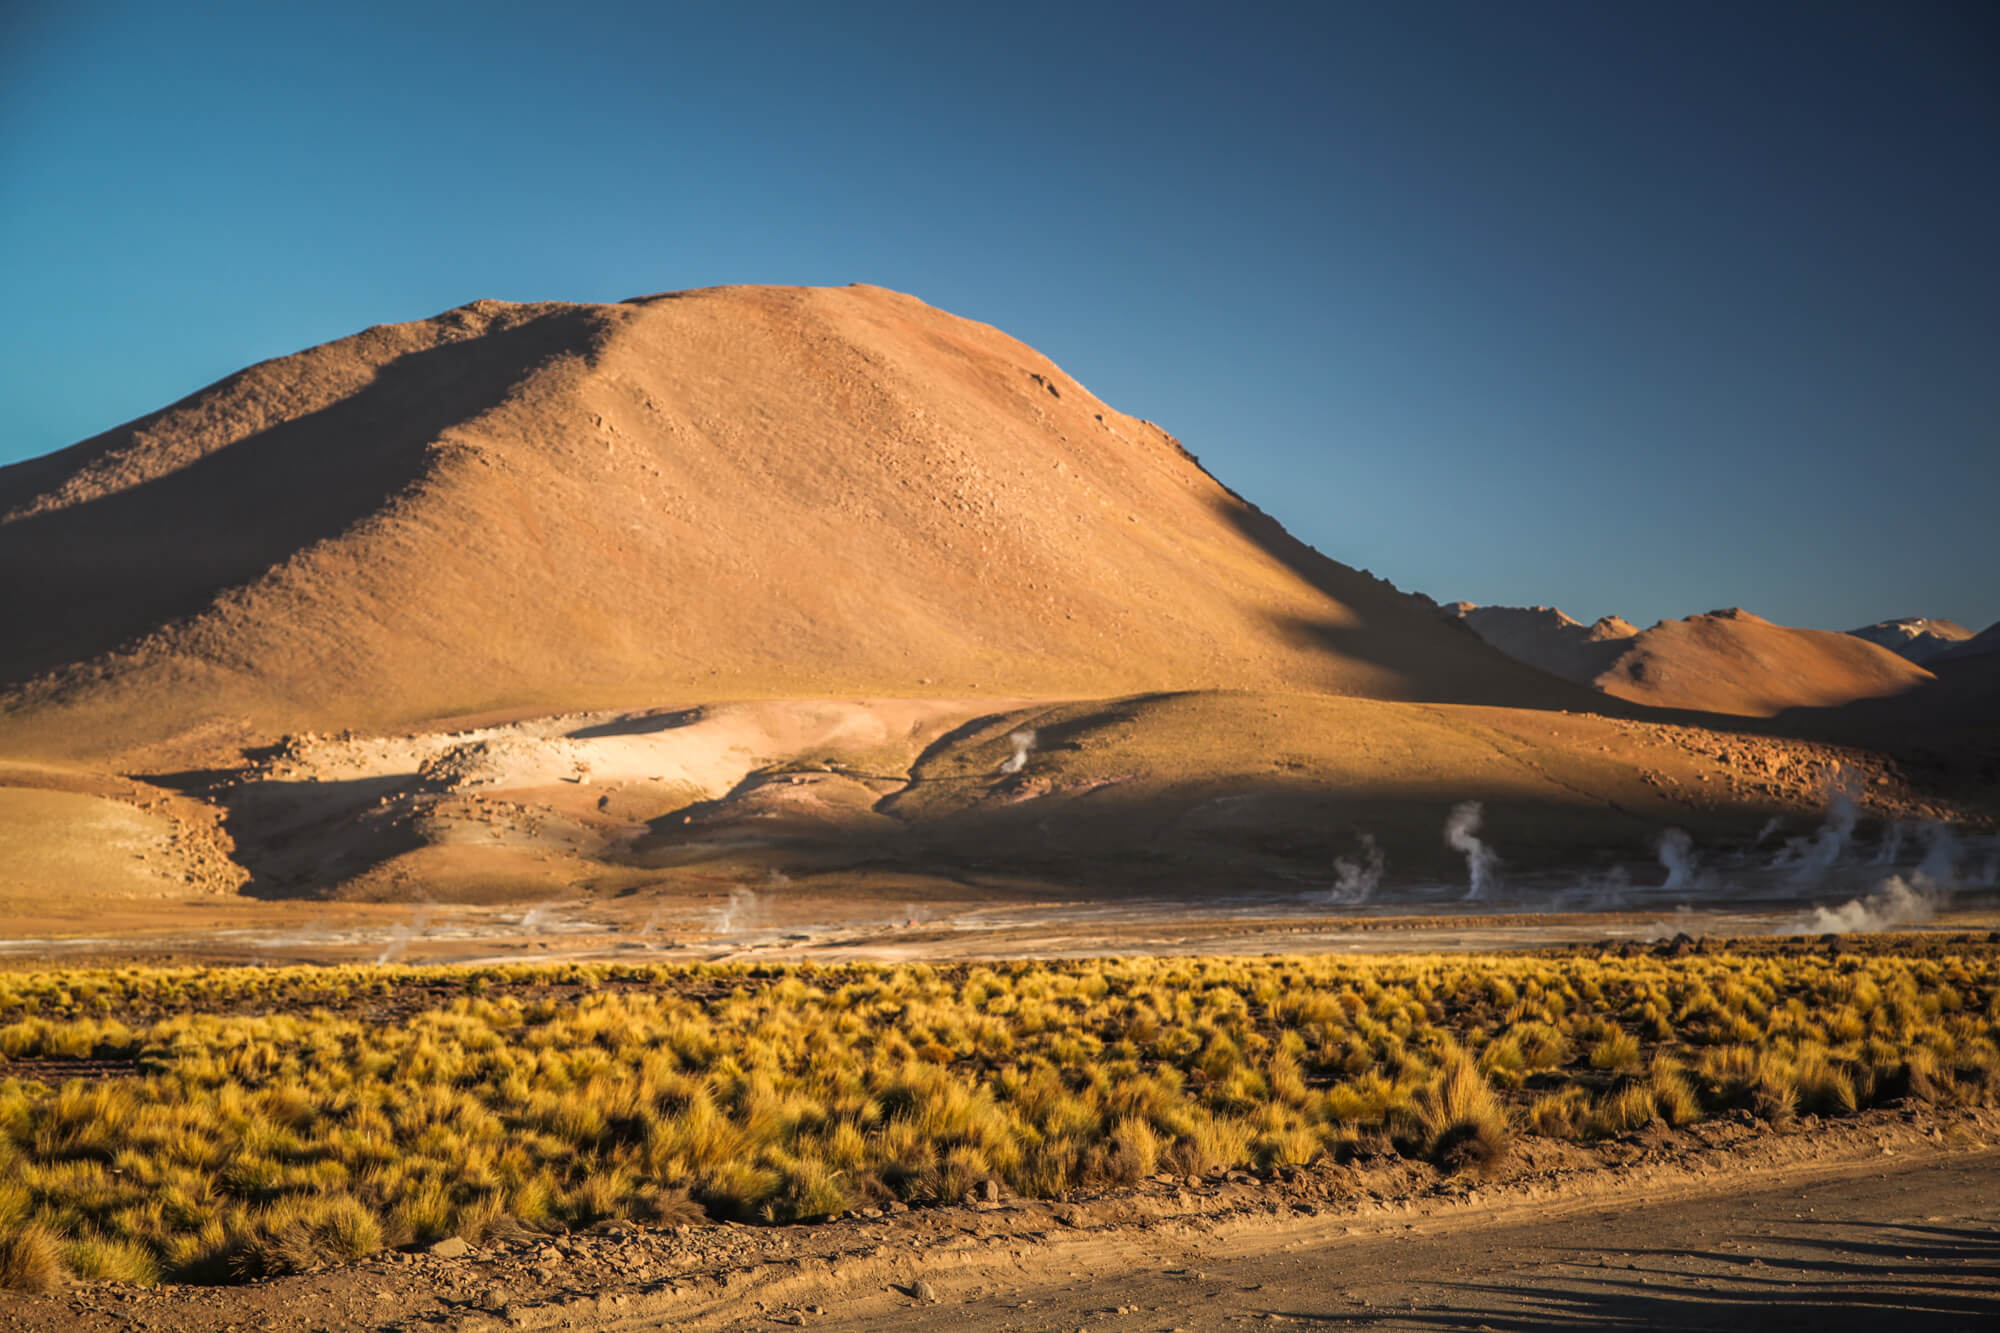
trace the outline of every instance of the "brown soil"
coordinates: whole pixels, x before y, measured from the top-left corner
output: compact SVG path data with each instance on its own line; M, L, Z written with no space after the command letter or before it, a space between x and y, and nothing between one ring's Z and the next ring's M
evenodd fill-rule
M74 905L76 898L133 903L233 893L250 878L233 860L234 845L224 826L224 811L212 803L139 780L57 766L0 760L0 901L45 899L54 891Z

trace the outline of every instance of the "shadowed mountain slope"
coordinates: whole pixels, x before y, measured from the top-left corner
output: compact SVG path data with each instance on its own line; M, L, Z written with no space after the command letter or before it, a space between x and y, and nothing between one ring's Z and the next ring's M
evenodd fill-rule
M1938 618L1908 617L1880 622L1848 631L1852 635L1886 648L1921 665L1927 665L1934 659L1973 637L1972 632L1952 620Z
M1939 653L1938 658L1943 661L1964 662L1990 657L2000 653L2000 623L1996 623L1975 635L1970 635L1964 640Z
M1638 633L1636 627L1618 617L1604 617L1587 627L1554 607L1523 608L1475 605L1461 602L1442 608L1447 616L1464 622L1484 640L1511 657L1575 683L1592 684L1630 646L1629 640Z
M1164 430L1106 407L1044 357L1000 332L881 289L718 288L602 306L479 302L426 321L377 329L245 370L161 412L58 453L0 470L0 614L13 631L0 645L0 750L57 756L206 754L287 732L688 699L941 691L1072 697L1160 689L1247 688L1544 708L1589 706L1589 695L1505 658L1378 580L1319 556L1214 480Z
M1931 681L1931 672L1863 636L1781 627L1737 608L1660 623L1642 632L1612 616L1587 627L1554 608L1481 607L1459 602L1443 608L1443 614L1466 624L1493 646L1516 659L1630 702L1666 709L1767 717L1787 710L1837 708L1857 701L1906 694Z

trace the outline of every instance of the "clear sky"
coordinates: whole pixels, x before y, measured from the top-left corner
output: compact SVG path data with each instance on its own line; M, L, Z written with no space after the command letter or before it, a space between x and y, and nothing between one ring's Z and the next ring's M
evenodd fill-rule
M1329 555L1433 595L1656 620L1738 603L1782 622L1838 629L1905 613L1952 616L1977 630L2000 617L2000 5L1838 0L1084 5L539 3L130 4L4 0L0 19L0 464L49 451L161 406L249 362L479 298L603 300L719 283L881 283L1002 328L1040 348L1110 403L1172 429L1217 475Z

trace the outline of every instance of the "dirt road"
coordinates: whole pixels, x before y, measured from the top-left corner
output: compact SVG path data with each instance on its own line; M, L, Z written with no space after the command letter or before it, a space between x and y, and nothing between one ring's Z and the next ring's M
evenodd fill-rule
M1353 1237L1329 1236L1320 1227L1287 1239L1282 1230L1224 1245L1120 1244L1038 1282L1023 1275L962 1303L918 1303L899 1292L845 1306L825 1329L1019 1329L1161 1330L1293 1325L1413 1329L1643 1328L1689 1330L1806 1327L1818 1329L1989 1329L2000 1323L2000 1155L1990 1151L1976 1156L1864 1167L1748 1194L1620 1201L1480 1224L1453 1217Z

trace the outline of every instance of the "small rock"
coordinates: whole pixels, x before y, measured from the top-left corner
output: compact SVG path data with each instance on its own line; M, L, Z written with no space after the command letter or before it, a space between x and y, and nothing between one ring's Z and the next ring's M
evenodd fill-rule
M988 1203L998 1203L1001 1198L1001 1186L997 1180L989 1178L982 1181L978 1187L978 1193L981 1200Z
M471 1253L473 1247L461 1237L453 1236L439 1241L429 1246L427 1252L436 1257L448 1259L462 1258Z
M917 1279L907 1286L908 1295L919 1302L930 1303L937 1301L938 1296L934 1287L923 1279Z

